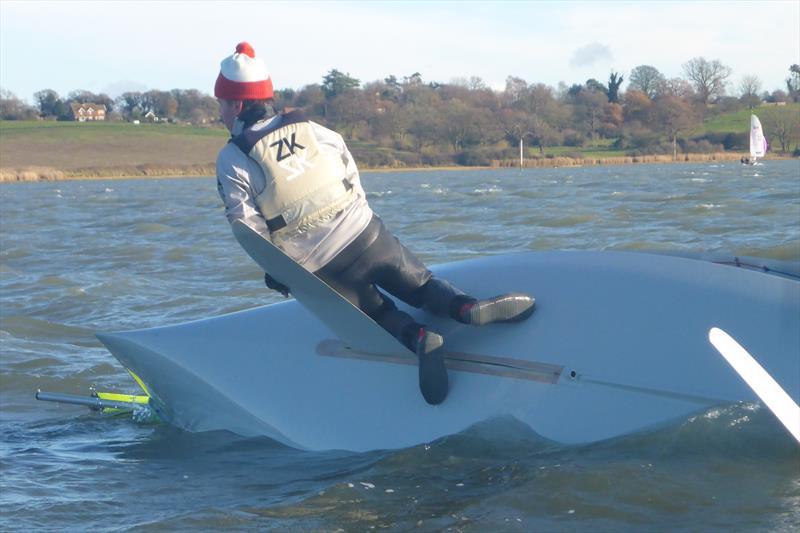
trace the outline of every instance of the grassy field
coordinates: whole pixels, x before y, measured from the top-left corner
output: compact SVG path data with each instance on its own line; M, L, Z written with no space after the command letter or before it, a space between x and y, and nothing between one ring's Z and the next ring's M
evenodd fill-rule
M626 150L616 149L612 147L613 141L605 139L598 140L594 146L590 145L582 147L559 146L553 147L545 147L544 152L544 156L567 157L578 153L587 158L622 157L626 156ZM530 150L530 154L537 156L541 155L536 147Z
M704 133L726 133L731 132L744 133L749 132L750 124L750 116L752 112L758 113L757 109L753 111L746 109L733 113L728 113L713 117L705 121L692 132L697 135L701 135Z
M205 127L159 123L150 123L134 124L126 122L88 122L80 123L69 121L49 121L0 121L0 130L4 133L23 135L27 132L35 132L39 135L58 137L60 131L70 130L74 136L94 139L99 134L112 134L136 136L145 134L170 136L174 135L208 137L226 137L227 133L221 125L213 127Z
M696 134L711 133L726 133L730 132L741 133L749 132L751 114L761 115L762 123L764 113L775 109L779 109L783 112L789 112L800 113L800 103L790 103L778 108L774 105L764 104L753 110L746 109L733 113L722 114L714 117L706 121L699 127L695 131Z
M118 168L149 166L163 169L171 167L179 169L189 166L212 165L220 148L225 144L228 135L224 128L198 127L167 124L91 123L38 121L0 121L0 168L49 167L69 172L79 169L106 168Z

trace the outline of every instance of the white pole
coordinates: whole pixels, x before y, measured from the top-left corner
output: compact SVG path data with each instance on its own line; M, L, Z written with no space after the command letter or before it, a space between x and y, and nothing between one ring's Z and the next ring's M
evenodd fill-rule
M709 341L756 394L776 416L800 444L800 407L794 401L766 370L734 339L723 330L714 327L709 330Z
M523 140L521 135L519 143L520 167L520 171L523 167Z

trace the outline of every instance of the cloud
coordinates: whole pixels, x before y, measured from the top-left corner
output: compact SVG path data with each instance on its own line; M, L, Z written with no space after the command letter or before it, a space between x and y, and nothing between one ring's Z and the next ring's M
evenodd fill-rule
M602 44L597 42L593 42L583 46L575 51L570 61L570 66L577 67L581 67L590 66L599 61L608 60L612 60L613 56L608 46Z

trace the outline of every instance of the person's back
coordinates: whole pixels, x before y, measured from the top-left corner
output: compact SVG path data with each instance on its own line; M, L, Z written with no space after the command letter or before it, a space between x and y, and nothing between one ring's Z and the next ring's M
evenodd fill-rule
M251 123L238 120L234 125L234 131L241 130L220 152L217 161L218 182L229 222L241 220L270 240L301 265L313 272L325 265L348 245L366 228L373 214L368 205L356 166L340 135L311 121L307 121L307 130L301 139L294 133L294 154L285 146L293 141L283 142L284 115L263 116L257 112L250 120L256 120ZM271 201L275 198L274 190L275 174L256 158L250 156L250 152L258 142L261 146L273 144L274 166L285 165L283 181L288 183L313 182L315 176L308 172L301 172L297 178L286 180L292 173L305 168L309 160L288 156L304 155L309 138L313 139L319 150L343 162L340 173L332 179L348 191L348 202L339 209L303 227L301 231L286 226L286 222L275 215L268 215ZM268 131L279 140L264 140Z

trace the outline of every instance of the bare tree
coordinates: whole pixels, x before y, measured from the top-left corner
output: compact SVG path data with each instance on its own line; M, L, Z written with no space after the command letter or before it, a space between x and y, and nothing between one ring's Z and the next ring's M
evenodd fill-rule
M628 88L638 90L642 92L652 100L658 93L665 78L656 68L649 65L641 65L636 67L631 71Z
M642 125L648 121L650 110L652 106L652 100L642 91L637 89L629 90L624 93L624 118L626 122L638 122Z
M390 100L382 102L379 110L370 116L367 120L373 135L379 139L388 138L402 145L405 141L411 121L411 118L406 110L402 109L398 104Z
M418 71L408 76L404 76L402 85L405 87L415 87L419 86L423 84L423 80L421 75Z
M786 79L787 88L789 95L794 102L800 101L800 65L796 64L792 64L789 69L790 71L790 77Z
M316 114L318 116L324 116L326 105L326 99L323 91L321 85L317 84L303 86L297 94L294 101L294 105L305 108L308 113Z
M759 77L755 75L746 75L742 77L739 85L741 101L748 105L751 110L757 106L760 102L759 92L761 91L761 81Z
M534 114L542 114L547 112L555 103L552 88L542 83L530 85L525 96L525 110Z
M552 145L560 142L560 134L557 132L568 124L570 111L565 106L559 105L555 97L552 87L540 83L530 85L524 100L525 104L523 108L530 116L532 120L533 135L532 140L540 149L541 154L545 145Z
M673 96L662 96L655 101L653 112L653 118L655 122L655 126L666 134L670 138L673 148L673 159L677 161L677 136L694 125L696 121L696 117L690 105L683 99Z
M0 119L5 120L32 120L38 117L37 110L29 106L10 91L0 88Z
M346 138L351 139L355 139L357 130L361 124L366 122L370 117L370 112L374 109L374 105L370 105L369 97L362 91L348 90L333 98L329 103L328 118L336 128L341 129L344 133Z
M443 119L443 111L432 102L422 101L417 103L406 106L405 109L409 117L409 122L407 128L408 133L411 134L414 147L418 152L427 146L434 145L442 139L439 132Z
M779 107L776 106L769 109L764 112L762 118L764 125L765 134L774 141L777 140L781 147L781 152L785 153L789 151L791 147L791 143L794 142L796 148L800 147L800 112L795 108L787 106Z
M718 60L709 61L702 57L697 57L692 59L683 65L684 74L693 83L699 98L704 104L708 104L712 97L716 97L724 95L725 91L725 85L732 72L731 68L723 64Z
M587 133L594 144L596 140L596 135L600 127L604 107L608 102L607 95L603 92L591 90L583 90L576 97L574 108L575 117L578 123L578 127L583 126L584 131Z
M146 112L143 94L138 91L128 91L116 98L115 108L121 112L127 119L137 119ZM192 105L190 110L195 108Z
M511 103L517 102L523 99L528 90L528 83L523 79L518 77L508 76L506 80L505 95Z
M446 102L442 109L442 120L439 125L440 135L447 140L455 152L460 151L467 147L479 144L483 142L489 142L489 137L496 135L497 126L493 115L488 109L471 106L457 99L453 99Z
M482 78L478 76L470 76L467 87L471 90L483 90L488 88L488 87Z
M658 89L659 96L672 96L684 99L692 99L695 95L692 85L684 79L680 78L672 78L670 79L663 80Z

